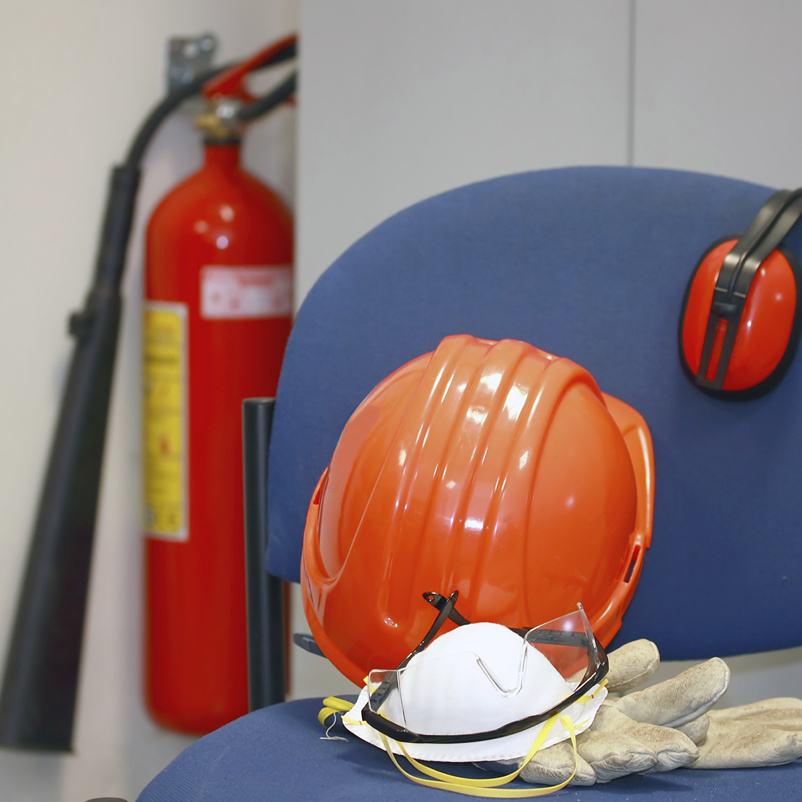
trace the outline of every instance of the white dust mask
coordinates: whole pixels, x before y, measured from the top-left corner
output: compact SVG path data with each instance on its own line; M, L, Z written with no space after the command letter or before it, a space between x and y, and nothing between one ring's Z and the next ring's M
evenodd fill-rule
M394 671L372 671L356 703L342 717L347 730L375 746L418 760L473 762L531 759L533 746L544 748L587 729L607 692L600 684L606 672L606 656L593 635L583 609L525 632L492 623L469 624L453 610L457 593L446 599L438 594L424 594L428 601L440 609L440 616L420 646ZM435 634L447 616L466 623L436 638Z

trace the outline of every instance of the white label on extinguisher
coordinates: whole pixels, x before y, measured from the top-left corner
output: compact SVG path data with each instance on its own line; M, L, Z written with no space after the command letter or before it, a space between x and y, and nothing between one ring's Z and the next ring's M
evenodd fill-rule
M201 271L201 316L206 319L258 319L284 317L292 315L292 267L288 265L274 266L204 266Z

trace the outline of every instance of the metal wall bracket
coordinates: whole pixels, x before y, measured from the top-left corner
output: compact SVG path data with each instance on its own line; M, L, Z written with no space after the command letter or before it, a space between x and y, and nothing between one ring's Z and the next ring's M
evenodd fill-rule
M178 36L171 37L168 41L167 56L167 88L168 92L193 80L199 75L213 67L213 59L218 46L218 37L213 33L207 32L194 37ZM207 106L202 99L196 98L185 102L180 108L182 112L194 115L201 113Z

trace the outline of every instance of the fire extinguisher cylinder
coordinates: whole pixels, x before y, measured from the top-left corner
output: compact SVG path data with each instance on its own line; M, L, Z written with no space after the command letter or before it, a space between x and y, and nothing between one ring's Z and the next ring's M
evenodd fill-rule
M204 166L166 196L154 212L147 230L143 342L144 374L144 512L146 588L145 675L146 703L154 719L165 727L191 733L208 732L248 711L246 610L241 415L243 398L274 395L284 349L291 325L293 237L291 215L277 194L240 166L240 143L235 137L206 141Z

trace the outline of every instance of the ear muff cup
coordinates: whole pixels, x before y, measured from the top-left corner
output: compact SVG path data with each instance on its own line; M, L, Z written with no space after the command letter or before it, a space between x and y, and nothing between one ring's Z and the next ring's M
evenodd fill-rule
M678 333L680 358L682 366L689 379L704 391L714 396L735 399L755 398L772 390L787 372L798 346L802 319L799 313L798 289L802 270L795 254L782 245L773 250L761 263L749 287L740 315L719 315L713 311L716 286L725 258L739 242L736 236L715 242L700 259L691 276L684 295ZM715 323L715 334L704 369L700 372L711 313L719 318ZM736 327L734 342L725 343L730 327ZM718 372L723 357L726 364L722 379Z

